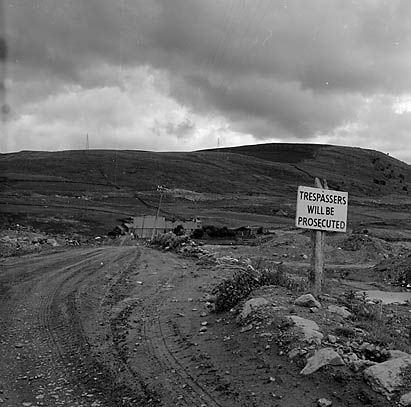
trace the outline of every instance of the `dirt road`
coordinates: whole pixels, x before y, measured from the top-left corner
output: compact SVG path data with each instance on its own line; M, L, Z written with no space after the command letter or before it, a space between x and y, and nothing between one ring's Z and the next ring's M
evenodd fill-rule
M173 325L160 318L160 309L169 298L170 291L179 280L191 274L181 260L170 254L165 255L145 248L129 247L106 247L102 248L64 250L52 254L34 255L2 261L0 279L1 300L0 397L8 405L36 404L51 405L132 405L138 404L191 405L202 400L209 405L218 405L210 394L192 379L169 348L175 341L166 342L165 338L173 334ZM127 341L132 332L133 349L128 348Z
M314 379L299 376L300 367L293 366L274 344L254 332L241 332L230 315L210 314L207 310L204 296L210 284L220 277L218 269L207 265L199 265L170 253L163 253L144 247L112 247L63 249L55 252L4 259L0 265L0 405L15 406L208 406L311 406L321 397L333 397L335 405L363 406L362 394L376 406L386 405L361 386L354 389L342 386L340 378L318 376Z

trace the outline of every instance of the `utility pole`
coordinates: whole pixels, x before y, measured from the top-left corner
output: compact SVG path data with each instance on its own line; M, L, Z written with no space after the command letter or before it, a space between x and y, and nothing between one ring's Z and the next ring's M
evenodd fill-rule
M153 227L152 235L152 239L154 238L156 231L157 222L159 215L162 201L164 192L167 190L164 186L160 185L157 186L157 191L161 192L160 193L160 197L157 211Z
M86 150L89 150L89 136L87 132L86 139Z
M117 182L116 182L117 180L117 154L117 150L115 151L114 168L114 183L116 186Z

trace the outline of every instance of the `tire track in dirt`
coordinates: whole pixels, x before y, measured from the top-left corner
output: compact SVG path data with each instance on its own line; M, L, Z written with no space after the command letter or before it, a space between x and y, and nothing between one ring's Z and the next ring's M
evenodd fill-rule
M110 327L108 311L112 305L102 306L112 285L124 275L128 274L130 266L136 261L139 251L136 247L106 247L95 249L82 249L64 251L57 253L7 261L9 276L14 277L9 279L14 293L10 298L2 299L2 309L17 307L20 311L11 317L10 327L7 332L11 342L21 338L26 338L27 345L20 351L15 352L23 362L13 362L13 356L7 358L14 364L7 371L7 396L14 406L24 401L34 401L39 394L47 405L59 405L64 399L64 405L77 406L113 406L146 405L145 394L140 385L134 385L137 376L123 373L128 369L110 342L110 337L100 343L90 334L98 325L98 321L109 320L100 331ZM41 368L41 380L37 381L35 386L25 380L19 380L22 370L28 374L23 377L32 377Z
M224 370L214 361L204 357L208 338L202 337L199 348L194 341L200 339L197 335L201 320L196 313L189 314L194 304L183 298L201 296L191 270L180 264L185 261L173 255L144 248L122 246L93 249L81 248L50 256L38 256L31 268L29 259L24 261L27 272L20 275L24 281L18 288L23 287L28 297L23 307L29 308L35 320L28 321L38 332L38 351L47 356L43 366L46 376L40 384L43 392L53 382L60 389L42 399L47 405L58 405L52 396L70 406L157 406L208 407L237 406L234 392L225 386ZM38 392L27 385L25 390L32 401ZM35 355L31 355L33 365L40 364ZM184 307L186 316L178 315ZM22 262L17 261L17 272ZM137 340L141 346L135 346Z
M95 401L109 405L128 406L143 402L144 397L136 392L142 389L131 384L137 379L136 375L130 375L130 371L117 353L115 347L110 347L111 354L106 354L104 358L106 363L102 363L93 350L93 344L90 343L81 318L83 314L81 308L89 309L100 301L91 292L83 297L83 301L79 305L79 294L81 287L90 285L90 279L96 274L95 263L99 261L107 267L120 266L122 257L127 258L130 249L123 250L116 248L97 255L96 258L86 261L82 268L77 268L57 285L54 291L50 293L43 309L44 321L45 328L48 332L51 340L71 379L87 392L88 404ZM130 263L126 263L126 267L122 267L118 274L124 274Z
M56 384L66 384L63 372L65 371L64 365L57 355L50 333L47 327L47 315L51 314L53 309L52 298L59 286L69 278L98 257L100 249L83 249L76 252L77 257L73 257L73 252L69 251L32 256L22 259L9 259L3 263L6 267L2 276L10 287L10 295L2 299L2 314L8 317L8 323L1 335L8 341L3 343L12 343L17 340L22 342L21 348L12 347L8 353L3 355L7 361L7 370L0 369L7 384L7 396L11 405L16 405L20 402L31 400L39 396L53 405L57 403L61 395L56 394L51 387L53 384L63 392L67 388ZM63 395L67 402L79 405L69 393ZM64 326L56 323L55 330L62 330ZM44 393L54 397L49 400Z
M152 320L151 331L147 334L151 338L152 347L154 354L159 358L166 361L168 368L176 373L187 387L186 394L189 389L195 398L191 397L190 403L187 403L188 406L194 405L191 403L201 401L202 404L212 407L221 406L217 399L189 373L187 368L191 365L186 362L185 356L181 357L180 354L184 354L187 349L182 346L183 341L181 341L179 336L169 326L162 316ZM171 350L173 344L176 348Z
M227 407L240 406L257 406L259 401L267 402L267 395L260 396L259 392L264 387L264 383L270 376L268 370L269 365L262 354L255 350L245 347L239 344L238 349L245 354L239 360L232 355L233 343L225 342L221 336L220 328L213 329L218 318L216 315L208 315L208 331L204 336L198 333L203 319L199 318L201 300L198 296L199 292L195 283L190 288L184 284L191 279L187 272L181 285L178 276L174 275L162 282L155 292L143 300L143 305L137 306L132 314L144 314L142 321L142 335L154 363L162 366L162 370L174 373L171 389L167 389L170 397L178 397L165 406L191 406L195 405ZM256 386L252 389L243 386L247 383L256 382ZM164 286L170 287L169 293L161 292ZM275 403L275 396L269 395L270 401ZM214 354L209 346L214 342ZM192 298L183 300L188 297L197 297L197 301ZM257 375L256 369L262 370ZM260 383L262 377L264 382ZM297 406L299 401L295 400Z
M69 323L69 307L66 299L63 300L60 296L61 291L68 285L73 289L80 284L85 281L88 277L96 272L95 263L99 261L102 257L102 250L98 248L95 252L88 254L87 258L68 266L61 268L56 271L56 273L63 276L55 282L53 289L48 291L46 296L41 299L39 306L38 315L40 326L46 335L50 345L49 347L54 354L58 364L68 378L76 377L75 383L80 384L84 379L84 374L82 367L79 363L79 359L82 348L86 342L85 338L78 334L79 324L74 325ZM76 359L72 356L76 354Z
M164 374L176 376L176 372L171 369L169 364L157 354L153 345L153 337L149 334L156 319L156 315L158 307L161 302L160 293L160 288L153 291L143 299L141 298L126 297L119 306L121 307L117 312L111 323L114 343L118 353L123 360L127 371L144 383L145 391L152 396L147 405L186 406L190 406L197 405L198 400L192 398L189 404L184 403L184 399L189 397L181 397L180 387L185 384L178 377L168 378L164 378L161 384L161 396L158 392L157 377L158 374ZM134 364L129 363L132 358L132 351L128 345L128 342L135 342L135 337L139 337L145 345L144 350L139 356L140 363ZM134 325L129 322L137 313L139 316L139 335L134 331L128 330ZM178 378L178 384L174 381Z
M178 384L178 405L186 406L201 405L213 407L222 407L211 393L200 384L188 371L184 358L176 356L186 350L182 347L178 337L173 332L168 329L167 324L164 324L163 319L159 314L161 306L165 306L163 301L156 305L152 303L149 306L151 315L146 316L144 323L144 336L150 347L150 353L159 365L163 366L164 371L171 372L175 375L174 379ZM171 350L171 342L175 345L177 349Z
M44 253L24 256L23 258L15 258L4 260L2 262L2 271L0 278L3 281L10 287L30 281L42 276L46 272L48 267L52 264L54 270L67 271L72 267L75 267L75 263L68 266L66 265L74 259L71 255L76 256L75 260L79 262L88 260L90 256L97 255L101 248L95 249L87 249L83 250L79 253L73 249L55 253L45 256ZM26 271L29 267L30 271Z
M113 322L113 330L119 352L132 370L136 371L154 392L160 387L162 397L157 399L162 406L195 406L222 407L214 394L201 383L190 371L193 365L192 359L193 353L190 349L193 345L183 339L171 324L170 315L163 316L164 311L170 309L169 289L180 277L173 268L173 263L164 263L159 266L157 261L153 266L157 271L151 274L158 274L157 278L153 279L152 284L145 284L138 295L129 292L128 300L124 304L124 308ZM141 344L136 356L136 349L132 349L137 337ZM167 260L166 255L154 251L154 255Z

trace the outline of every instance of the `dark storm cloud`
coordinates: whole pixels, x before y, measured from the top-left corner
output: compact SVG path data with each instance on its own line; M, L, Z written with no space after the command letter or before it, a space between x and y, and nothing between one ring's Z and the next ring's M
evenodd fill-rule
M71 2L50 0L24 1L9 1L6 15L9 20L10 40L13 57L29 66L36 66L57 72L76 72L85 63L103 61L113 64L151 64L180 73L194 73L205 76L212 75L232 76L248 74L288 81L299 81L303 87L322 90L324 82L328 81L330 88L373 90L375 86L396 85L389 77L396 78L396 82L409 83L407 72L411 63L404 58L404 65L397 62L407 56L411 42L409 27L411 3L403 1L370 1L358 2L319 0L312 2L298 0L281 2L268 0L196 1L179 0L123 1L93 0Z
M257 76L273 78L280 80L301 82L302 87L323 90L325 81L329 83L329 89L338 88L345 90L373 91L377 87L401 85L410 82L407 72L411 62L406 59L411 42L409 25L411 4L401 1L366 1L358 4L344 0L337 1L319 0L313 2L297 1L275 2L270 1L192 2L178 0L173 1L157 1L158 9L141 18L139 25L143 34L142 41L150 51L144 54L154 62L180 72L194 71L203 75L241 75L252 73ZM401 59L405 64L397 64Z
M258 120L260 130L264 130L263 134L259 131L254 135L258 138L267 138L275 136L269 129L270 125L261 127L262 120L266 123L275 122L277 130L281 130L285 134L303 138L311 137L319 129L326 131L332 130L336 125L341 125L345 117L354 117L361 101L357 95L342 95L338 92L332 93L316 93L309 89L302 89L298 82L277 82L268 79L243 77L237 82L218 86L214 86L200 78L191 78L187 81L194 89L201 88L202 92L215 108L224 112L234 119L234 123L242 123L243 131L252 132L254 126L245 124L243 118L248 116ZM178 94L179 99L184 99L184 94Z
M308 2L299 0L281 2L268 0L196 1L179 0L123 1L93 0L71 2L50 0L38 0L29 2L11 1L7 11L13 55L17 59L58 72L64 68L71 71L86 61L100 60L123 64L147 63L182 72L192 71L203 74L243 75L252 72L256 75L274 77L280 80L299 80L303 87L319 88L327 79L331 86L357 90L360 83L365 90L387 81L385 67L392 67L390 74L403 77L410 65L400 66L395 62L408 54L410 39L409 31L410 3L403 1L372 1L358 2L319 0ZM23 27L29 28L29 35L23 35Z
M230 129L262 139L271 138L310 139L319 134L334 134L333 130L356 121L367 100L381 94L391 96L388 100L411 92L411 60L408 53L411 48L411 2L399 0L312 0L273 1L269 0L79 0L75 1L53 0L9 0L5 6L9 52L8 62L13 72L11 78L15 86L13 99L17 105L63 93L71 86L81 86L80 90L110 87L130 92L127 76L132 71L147 67L167 78L167 85L155 88L163 95L174 99L186 109L204 117L213 116L227 119ZM198 124L177 115L171 119L165 112L163 121L156 117L160 134L186 138L198 131ZM137 97L136 85L132 90Z
M24 68L32 73L41 73L71 79L78 79L82 68L87 64L92 63L109 58L110 61L119 60L120 56L119 46L121 31L120 20L117 15L115 6L108 6L107 2L90 0L74 2L42 0L29 2L13 1L9 2L6 13L11 58L17 67Z
M272 124L274 128L282 128L284 133L300 137L310 137L317 132L325 132L355 118L360 96L367 97L376 93L410 92L411 84L409 73L411 61L408 55L411 48L410 21L410 3L399 1L369 1L365 2L327 1L304 2L300 1L274 2L270 1L192 2L179 1L156 1L157 8L140 20L142 53L152 65L171 71L178 79L173 84L172 94L204 111L217 109L238 124L237 117L242 116ZM269 133L262 134L255 128L255 137L271 137Z
M5 35L4 37L4 34L0 36L0 63L5 64L7 59L7 45ZM1 7L0 5L0 9L1 11ZM1 26L1 22L0 24Z
M5 82L6 76L6 66L8 55L8 49L7 42L5 34L4 19L4 7L3 0L0 0L0 122L3 123L6 121L10 112L10 108L7 103L6 92L6 86Z

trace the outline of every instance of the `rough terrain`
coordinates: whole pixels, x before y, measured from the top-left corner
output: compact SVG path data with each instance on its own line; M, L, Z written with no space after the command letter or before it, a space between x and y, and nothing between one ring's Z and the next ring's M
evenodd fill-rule
M0 155L0 405L13 406L286 406L388 406L411 403L411 369L407 365L411 351L411 316L409 304L386 304L363 293L370 290L406 291L411 279L410 166L377 151L322 145L271 144L191 153L165 153L101 150L53 152L24 152ZM313 184L314 177L326 178L330 188L349 192L348 234L327 234L325 249L325 279L320 304L300 305L298 298L308 292L307 278L310 266L310 233L293 228L297 186ZM111 239L106 235L131 216L157 213L161 199L161 216L182 219L200 216L204 226L261 230L267 233L231 239L208 238L176 248L154 248L125 236ZM220 312L213 312L219 286L234 287L235 276L245 271L265 276L265 285L238 288L239 300ZM394 371L399 366L404 370L380 384L378 374ZM314 339L305 339L298 324L306 327ZM157 185L168 187L160 199Z
M114 246L88 247L58 247L37 253L1 259L0 286L1 293L0 378L0 397L5 406L56 405L75 406L180 406L315 406L321 397L332 401L334 406L389 406L393 404L370 388L359 373L354 373L347 367L326 366L313 375L305 376L300 373L305 361L291 359L278 337L281 331L269 314L265 320L252 320L246 325L239 324L234 312L210 313L210 292L223 278L231 276L238 262L232 257L218 253L218 246L213 256L204 255L191 258L142 246L123 239ZM297 289L271 286L255 294L272 300L276 306L302 316L310 315L309 309L294 307L293 302L299 294ZM327 329L331 332L339 320L330 318ZM247 248L229 246L227 250L247 252Z

